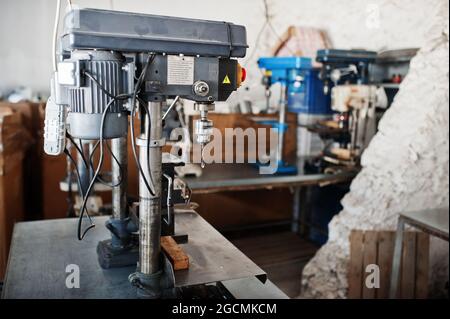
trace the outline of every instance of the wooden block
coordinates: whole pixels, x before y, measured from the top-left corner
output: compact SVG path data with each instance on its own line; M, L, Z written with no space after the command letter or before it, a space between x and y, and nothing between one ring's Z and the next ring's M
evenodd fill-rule
M326 121L321 121L319 122L320 124L331 128L338 129L339 129L339 123L337 121L333 121L330 120Z
M429 270L429 243L430 239L428 234L421 232L417 234L416 245L416 268L415 281L416 279L415 288L415 299L426 299L428 296Z
M373 264L377 265L377 244L378 232L374 231L366 231L364 235L364 245L363 270L362 291L362 299L375 299L376 288L371 288L367 287L366 282L366 276L370 274L366 272L367 266Z
M416 232L405 232L403 242L403 251L401 273L401 283L400 288L401 294L401 298L406 299L410 299L414 298L415 277L416 249Z
M344 160L349 160L356 155L356 152L348 149L338 148L332 148L331 151L331 153L335 155L338 158Z
M362 276L363 254L363 245L364 235L363 231L353 230L350 235L350 258L348 272L348 299L356 299L361 298L362 286Z
M380 268L380 287L376 293L376 299L385 299L389 298L390 281L391 277L392 266L393 252L394 248L395 232L389 231L382 231L379 233L378 252L378 264Z
M161 246L163 250L166 254L173 266L174 270L183 270L189 268L189 258L187 255L171 236L161 236Z

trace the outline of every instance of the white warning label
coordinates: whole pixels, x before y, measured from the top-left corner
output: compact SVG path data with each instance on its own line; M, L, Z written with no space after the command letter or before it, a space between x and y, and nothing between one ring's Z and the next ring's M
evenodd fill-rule
M194 82L194 57L178 56L172 55L167 56L167 85L192 85Z

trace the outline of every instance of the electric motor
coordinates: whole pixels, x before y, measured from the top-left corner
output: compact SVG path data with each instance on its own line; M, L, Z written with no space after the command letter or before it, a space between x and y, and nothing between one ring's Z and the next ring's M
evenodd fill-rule
M122 55L111 51L86 51L74 51L69 59L59 63L59 83L64 84L64 76L67 76L72 85L68 86L67 91L67 99L69 107L69 111L67 121L69 134L75 138L88 139L100 139L101 136L105 139L117 138L125 135L127 131L127 116L123 108L123 99L113 100L117 95L125 93L124 58ZM73 70L69 73L75 75L71 77L62 73L68 70ZM106 111L105 118L102 122L103 115Z

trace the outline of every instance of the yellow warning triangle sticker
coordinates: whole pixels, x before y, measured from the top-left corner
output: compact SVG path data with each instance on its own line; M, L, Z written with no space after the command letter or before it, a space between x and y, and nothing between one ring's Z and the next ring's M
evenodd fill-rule
M231 82L228 76L229 75L226 75L222 83L225 84L231 84Z

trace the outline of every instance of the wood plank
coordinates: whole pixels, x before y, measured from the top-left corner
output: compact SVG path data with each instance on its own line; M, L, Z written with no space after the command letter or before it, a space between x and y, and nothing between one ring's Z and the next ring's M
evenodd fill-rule
M378 264L380 268L380 288L376 292L376 299L385 299L389 298L390 281L392 268L392 263L394 246L395 236L395 232L391 231L379 231L378 254Z
M364 237L364 246L363 269L362 292L362 299L375 299L376 288L369 288L366 283L366 276L370 274L366 272L366 270L368 265L377 264L377 244L378 232L374 231L366 231Z
M430 236L425 233L421 232L417 234L416 245L416 268L415 281L416 279L415 288L415 299L426 299L428 296L429 272L429 252Z
M410 299L414 298L415 277L416 245L416 232L405 232L403 242L403 251L401 271L401 281L400 290L402 299Z
M364 232L356 230L352 230L349 238L350 242L350 258L348 272L348 299L354 299L361 298L362 269L363 261L363 254Z
M189 258L187 255L171 236L161 236L161 246L163 250L172 264L175 271L178 270L189 269Z

